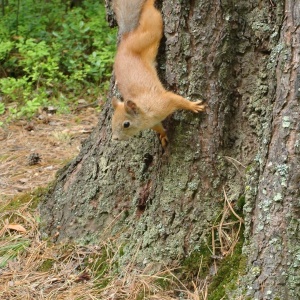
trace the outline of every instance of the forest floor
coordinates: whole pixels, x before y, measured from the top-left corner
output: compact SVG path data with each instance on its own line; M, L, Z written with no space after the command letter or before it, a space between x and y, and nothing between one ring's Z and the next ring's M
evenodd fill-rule
M91 278L92 274L88 275L79 268L82 264L82 259L97 252L97 247L84 248L74 245L68 249L65 245L52 245L42 239L39 229L39 214L35 204L33 203L37 189L45 187L54 180L56 172L79 153L81 144L89 135L98 122L98 114L94 108L87 108L76 113L63 115L41 112L40 115L30 121L19 120L0 127L0 299L78 299L79 295L84 295L83 299L93 299L93 283L85 284L86 280ZM0 122L4 123L6 116L0 116Z
M87 108L75 114L70 114L62 115L43 112L37 117L29 121L18 120L0 128L0 202L25 192L31 191L38 187L44 186L54 179L56 172L70 160L78 154L81 146L81 142L88 137L93 128L97 123L97 114L95 109L91 108ZM1 116L0 121L4 121L5 116Z

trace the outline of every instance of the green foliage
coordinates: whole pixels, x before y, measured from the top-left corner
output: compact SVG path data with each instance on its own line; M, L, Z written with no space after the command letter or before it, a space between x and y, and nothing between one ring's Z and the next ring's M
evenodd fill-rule
M109 28L106 22L104 4L91 0L84 0L82 7L68 8L67 4L57 0L50 1L12 0L5 6L5 14L0 19L0 95L4 101L0 107L0 113L5 109L4 104L11 102L17 104L8 110L12 117L31 116L36 112L38 108L51 103L65 110L66 104L70 104L83 97L87 100L94 101L100 90L105 93L112 70L113 60L116 48L116 31Z
M4 103L1 103L0 101L0 115L4 114L5 112L5 107Z
M13 48L14 47L14 43L11 41L1 41L0 46L0 60L4 60L6 57L9 52L10 54L10 52Z

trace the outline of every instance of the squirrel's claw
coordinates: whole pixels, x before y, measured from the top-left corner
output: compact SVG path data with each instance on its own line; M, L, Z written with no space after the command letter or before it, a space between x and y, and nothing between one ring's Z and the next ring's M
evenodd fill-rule
M161 144L164 150L166 148L169 142L169 141L166 135L162 135L160 134L159 136Z
M203 111L205 111L206 106L208 105L204 104L201 104L204 102L201 100L195 102L191 102L192 106L192 109L191 110L196 113Z

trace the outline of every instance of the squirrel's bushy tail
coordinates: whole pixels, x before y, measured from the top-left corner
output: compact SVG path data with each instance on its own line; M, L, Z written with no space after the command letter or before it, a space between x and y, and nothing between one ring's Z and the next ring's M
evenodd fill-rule
M117 22L119 27L119 34L122 35L135 29L138 25L139 20L141 12L143 5L146 1L147 0L114 0L113 3L113 9L116 15Z

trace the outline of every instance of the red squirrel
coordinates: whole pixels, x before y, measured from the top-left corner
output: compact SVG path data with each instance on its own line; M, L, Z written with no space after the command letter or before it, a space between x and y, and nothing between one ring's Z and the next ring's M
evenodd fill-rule
M200 101L192 102L172 92L166 90L162 85L158 77L155 65L156 58L160 41L162 37L163 29L163 22L161 13L154 6L155 0L114 0L113 7L118 24L121 37L114 63L114 72L117 86L124 100L123 102L113 96L112 102L114 113L112 119L112 140L126 140L143 130L151 128L159 133L160 140L163 147L167 146L168 140L164 127L160 122L175 111L180 109L189 110L197 113L205 110L205 105Z

